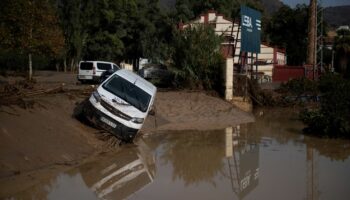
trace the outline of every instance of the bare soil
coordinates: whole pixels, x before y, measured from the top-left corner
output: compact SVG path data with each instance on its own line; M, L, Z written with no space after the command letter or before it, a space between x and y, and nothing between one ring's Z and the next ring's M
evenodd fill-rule
M80 164L86 158L107 151L111 148L120 148L115 141L111 146L111 138L101 137L107 135L99 130L77 119L74 115L78 104L88 97L96 86L76 84L76 75L67 73L45 72L39 72L35 78L36 82L25 89L15 84L24 79L16 77L0 77L0 198L17 192L22 189L29 187L37 181L52 174ZM231 104L216 97L209 96L201 92L175 91L171 92L158 92L155 105L157 115L148 117L140 135L151 134L158 131L171 130L194 130L219 129L238 124L253 121L252 115L238 109ZM20 188L12 186L17 184L23 184ZM49 89L61 87L61 90L53 90ZM25 106L21 105L17 102L22 102ZM16 87L11 88L11 84Z

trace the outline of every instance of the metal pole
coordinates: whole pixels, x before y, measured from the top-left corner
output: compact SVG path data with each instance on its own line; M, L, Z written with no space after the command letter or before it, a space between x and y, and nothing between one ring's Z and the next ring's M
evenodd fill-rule
M331 68L331 72L334 72L334 49L332 46L332 55Z
M255 60L256 68L256 73L258 76L258 53L256 53L256 62Z
M317 26L318 22L317 11L315 11L315 24L314 29L315 27L314 42L314 55L313 70L313 79L316 80L316 76L317 64L317 33L318 28ZM316 3L316 8L314 9L317 9L317 0Z
M253 58L253 52L251 52L251 60L250 58L251 62L250 65L251 63L251 79L254 73L254 69Z

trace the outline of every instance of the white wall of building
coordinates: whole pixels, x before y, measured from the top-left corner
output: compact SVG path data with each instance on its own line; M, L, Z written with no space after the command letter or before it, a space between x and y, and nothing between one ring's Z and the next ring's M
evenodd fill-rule
M231 20L225 19L223 15L218 15L216 12L210 11L208 13L201 15L198 19L194 20L187 24L183 25L182 29L183 28L195 26L198 24L202 24L206 23L212 26L215 30L216 34L226 36L233 37L238 39L236 46L234 58L234 63L237 64L239 63L239 58L241 43L240 44L241 38L241 32L240 30L237 37L238 27L238 23L233 23ZM286 65L286 57L284 52L276 50L277 49L261 43L261 53L258 54L258 61L260 61L258 65L258 72L262 72L266 75L272 77L272 73L274 64L282 65ZM231 42L223 42L222 45L234 45L234 42L230 43ZM252 62L248 59L248 65ZM274 54L276 54L276 59L274 58ZM267 64L260 64L263 62ZM233 25L233 30L231 29Z

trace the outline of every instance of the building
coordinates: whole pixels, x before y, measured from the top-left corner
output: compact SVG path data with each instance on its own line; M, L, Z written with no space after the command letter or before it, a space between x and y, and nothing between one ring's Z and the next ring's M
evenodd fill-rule
M258 66L258 73L262 75L268 79L265 80L271 81L272 79L273 68L278 65L281 66L286 65L286 61L285 50L274 47L272 47L267 44L261 44L261 53L257 55L257 59L250 60L245 53L240 51L241 33L239 25L239 22L231 20L220 14L214 11L209 11L206 13L201 15L196 19L184 24L182 23L179 24L179 28L184 29L188 27L192 27L201 24L207 24L214 28L216 34L224 36L224 41L221 46L221 51L223 55L226 59L232 58L236 73L243 72L246 70L252 71L251 70L249 65L253 62L253 64Z

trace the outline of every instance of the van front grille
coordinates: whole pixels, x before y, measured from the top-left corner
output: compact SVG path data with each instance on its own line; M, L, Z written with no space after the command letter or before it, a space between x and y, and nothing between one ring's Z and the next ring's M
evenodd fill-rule
M100 102L103 107L110 112L115 115L119 117L128 121L129 121L133 118L124 113L120 111L108 103L106 102L102 99L101 98L101 102Z

